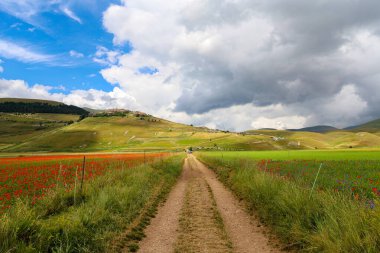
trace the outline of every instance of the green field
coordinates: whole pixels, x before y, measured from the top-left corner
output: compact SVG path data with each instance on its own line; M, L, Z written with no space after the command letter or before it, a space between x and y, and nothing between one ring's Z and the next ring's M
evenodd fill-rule
M249 208L259 215L260 219L272 229L291 249L309 252L379 252L380 248L380 158L378 150L362 151L342 150L338 151L269 151L249 152L197 152L196 155L216 172L221 180L240 198L245 200Z
M295 150L277 151L250 151L228 152L223 151L215 152L208 152L206 156L217 157L232 158L251 159L260 160L264 159L281 160L295 160L293 159L302 160L380 160L380 149L368 149L366 150L301 150L293 151Z

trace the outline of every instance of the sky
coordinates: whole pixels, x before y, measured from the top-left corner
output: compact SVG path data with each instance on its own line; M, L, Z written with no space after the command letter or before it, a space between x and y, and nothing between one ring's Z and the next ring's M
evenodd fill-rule
M345 127L380 118L380 0L317 0L313 1L295 0L184 0L178 1L152 0L0 0L0 97L40 98L60 101L69 104L97 109L108 108L123 108L142 111L177 122L234 131L264 128L298 128L315 125L332 125L338 127Z

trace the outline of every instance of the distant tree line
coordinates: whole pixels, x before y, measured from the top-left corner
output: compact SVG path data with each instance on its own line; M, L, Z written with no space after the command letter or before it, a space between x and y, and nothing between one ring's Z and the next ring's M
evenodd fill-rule
M81 108L72 105L68 105L62 104L54 105L46 103L37 102L33 103L15 102L4 102L0 104L0 112L11 113L43 113L64 114L68 114L81 115L88 116L89 112Z
M114 116L119 117L125 117L130 113L128 112L102 112L98 113L92 114L89 116L96 117L116 117Z

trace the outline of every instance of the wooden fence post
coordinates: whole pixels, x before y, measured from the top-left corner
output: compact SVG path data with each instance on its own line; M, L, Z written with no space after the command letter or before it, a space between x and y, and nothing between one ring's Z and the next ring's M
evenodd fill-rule
M86 162L86 158L84 155L82 170L81 184L80 187L80 194L82 194L83 185L84 181L85 169Z

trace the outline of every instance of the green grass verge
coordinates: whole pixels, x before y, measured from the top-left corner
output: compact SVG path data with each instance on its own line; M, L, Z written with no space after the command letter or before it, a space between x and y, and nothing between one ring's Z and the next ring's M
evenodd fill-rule
M150 217L154 216L155 208L176 181L182 168L183 156L173 156L169 158L150 165L144 165L129 169L116 169L109 173L85 184L84 194L80 196L60 190L53 192L35 205L25 201L19 201L10 209L0 217L0 252L93 252L118 251L126 245L132 252L139 238L129 236L134 240L126 240L120 237L126 237L131 234L124 231L130 231L135 234L148 224ZM141 215L142 211L146 215Z
M205 163L216 171L222 181L233 190L238 197L245 200L250 210L254 210L263 222L269 226L290 248L306 252L380 252L380 222L379 201L375 200L376 207L371 209L354 200L348 195L327 190L315 192L310 198L310 190L300 186L294 182L283 179L258 170L250 166L246 166L238 159L228 159L210 155L211 153L196 154Z

